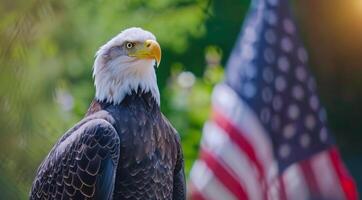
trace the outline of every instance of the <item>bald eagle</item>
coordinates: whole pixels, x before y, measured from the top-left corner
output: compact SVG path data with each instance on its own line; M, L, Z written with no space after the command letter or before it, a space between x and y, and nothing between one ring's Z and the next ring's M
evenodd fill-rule
M183 157L179 135L160 110L160 95L156 80L155 67L159 65L161 57L161 49L153 34L140 28L130 28L123 31L101 47L97 53L93 67L96 93L85 117L62 136L39 166L30 194L30 199L72 199L76 200L87 199L105 200L110 199L142 199L146 200L171 199L185 199L185 184L183 164Z

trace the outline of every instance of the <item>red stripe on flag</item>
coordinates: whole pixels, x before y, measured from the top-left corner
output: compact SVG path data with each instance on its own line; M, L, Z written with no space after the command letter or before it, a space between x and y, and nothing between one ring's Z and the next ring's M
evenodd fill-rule
M346 199L347 200L356 200L358 199L358 195L355 182L349 174L345 167L337 149L337 148L334 147L328 151L333 166L335 170L339 180L342 189L345 195Z
M192 182L188 182L190 183L189 189L190 187L190 199L193 200L206 200L199 190L194 186Z
M210 153L206 150L201 148L200 159L204 161L209 168L211 170L212 170L215 175L222 184L239 199L243 200L247 200L248 198L247 194L242 186L234 176L226 169L224 168L227 166L224 166Z
M261 164L257 157L252 145L243 137L243 133L232 124L222 113L217 111L214 107L213 111L213 115L212 117L216 124L220 127L226 132L233 142L237 144L237 145L241 150L241 151L245 152L248 157L256 166L258 171L263 178L264 176L263 169Z
M280 200L287 200L286 192L285 187L284 181L282 176L281 175L278 179L279 183L279 188L280 186L279 190L279 194Z
M206 200L199 191L193 190L195 191L192 191L191 195L191 199L194 200Z
M262 187L264 198L266 198L266 192L265 177L262 165L258 158L257 157L253 147L247 140L243 135L244 133L233 125L222 113L218 111L218 109L214 107L213 110L212 118L219 127L223 129L225 133L227 133L230 138L238 147L241 151L245 153L249 160L255 165L260 176L259 181Z
M309 160L303 160L305 161L301 161L300 164L299 164L303 173L303 175L306 181L310 192L312 196L319 196L320 192L320 187L319 189L318 183L316 179L316 174L315 176L314 170L313 170ZM324 178L322 177L321 177L319 178Z

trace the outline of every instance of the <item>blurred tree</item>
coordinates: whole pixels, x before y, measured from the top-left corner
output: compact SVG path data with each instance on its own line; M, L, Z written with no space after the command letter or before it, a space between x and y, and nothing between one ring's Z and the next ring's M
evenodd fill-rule
M221 58L221 50L213 45L206 48L205 57L207 64L203 75L198 79L191 71L182 71L181 66L179 65L173 65L171 74L169 81L162 96L170 98L166 101L165 99L163 106L163 110L176 127L182 138L183 148L184 153L186 174L188 174L193 162L197 157L202 128L204 123L208 118L210 114L210 98L213 87L223 79L223 69L220 64Z
M109 1L74 1L68 0L60 2L40 0L26 1L6 1L2 0L0 10L0 72L0 128L0 190L2 199L26 199L36 168L62 133L83 116L94 94L93 83L91 76L93 56L99 46L126 27L135 26L140 26L151 31L156 35L163 48L165 56L168 52L179 54L186 51L189 39L200 37L205 33L204 23L205 19L204 8L208 5L205 0L193 1L185 0L141 1L137 0ZM172 57L164 56L163 63L158 74L162 88L166 79Z

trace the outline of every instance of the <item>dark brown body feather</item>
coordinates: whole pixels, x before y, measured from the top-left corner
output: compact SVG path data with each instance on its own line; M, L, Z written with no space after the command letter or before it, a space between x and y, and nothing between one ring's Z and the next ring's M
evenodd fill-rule
M121 104L117 105L101 102L93 101L85 118L63 136L40 166L31 191L31 199L69 199L111 199L135 199L155 200L160 199L185 199L185 185L182 152L179 137L174 129L168 121L162 114L159 107L154 100L150 93L135 92L125 98ZM82 183L80 187L71 181L65 180L70 176ZM97 165L96 170L90 170L93 164ZM99 147L98 151L93 149L94 145ZM84 160L81 164L83 154L88 156L84 156ZM87 154L88 149L94 150ZM65 161L64 165L58 164ZM101 139L108 135L106 139Z

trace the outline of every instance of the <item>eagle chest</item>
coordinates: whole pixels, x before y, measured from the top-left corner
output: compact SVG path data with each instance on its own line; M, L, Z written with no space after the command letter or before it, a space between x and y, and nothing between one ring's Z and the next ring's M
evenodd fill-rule
M147 112L142 109L138 109L120 113L115 118L117 122L115 126L120 138L120 156L118 164L115 187L115 195L120 195L123 197L138 195L148 195L150 199L162 199L172 194L173 174L175 168L177 156L177 146L174 134L172 130L169 126L163 119L161 113L153 111Z

